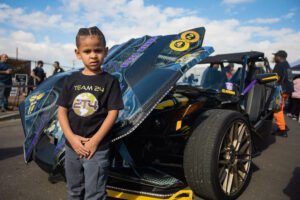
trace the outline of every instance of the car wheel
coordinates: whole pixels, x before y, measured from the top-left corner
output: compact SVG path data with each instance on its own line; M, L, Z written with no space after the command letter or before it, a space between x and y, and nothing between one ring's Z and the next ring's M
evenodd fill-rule
M210 110L203 114L199 123L193 131L186 145L184 152L184 172L188 184L194 192L196 194L206 199L235 199L241 194L246 187L251 177L252 147L251 131L245 118L242 114L235 111L227 110Z

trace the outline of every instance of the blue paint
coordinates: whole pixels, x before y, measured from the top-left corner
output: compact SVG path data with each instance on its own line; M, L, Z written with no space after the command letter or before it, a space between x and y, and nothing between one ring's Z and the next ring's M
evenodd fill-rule
M57 145L54 151L54 155L57 155L55 154L59 153L60 149L61 151L65 145L66 140L63 136L60 141Z
M27 159L29 154L31 153L33 147L37 142L39 138L39 136L43 129L47 121L48 120L49 120L50 115L47 113L42 116L41 115L41 120L39 124L39 125L34 134L34 137L30 144L30 145L26 153L25 158Z

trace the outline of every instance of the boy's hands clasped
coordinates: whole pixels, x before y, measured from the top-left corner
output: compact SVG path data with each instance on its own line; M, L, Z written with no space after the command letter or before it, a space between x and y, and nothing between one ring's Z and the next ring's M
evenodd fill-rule
M98 145L98 143L91 138L85 138L78 135L74 134L74 136L70 142L71 145L74 150L80 157L81 158L85 157L86 159L90 159L94 154L97 149Z
M89 141L85 142L84 147L89 151L89 155L86 157L88 160L93 156L97 149L98 145L98 143L92 138L90 138Z
M90 153L89 150L83 145L90 140L89 138L85 138L75 134L74 135L70 141L70 143L75 152L81 157L85 157L89 156Z

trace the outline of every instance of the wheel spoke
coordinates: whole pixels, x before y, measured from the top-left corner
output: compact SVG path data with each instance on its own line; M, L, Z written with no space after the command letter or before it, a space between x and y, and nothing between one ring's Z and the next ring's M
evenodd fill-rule
M231 193L233 181L233 173L232 169L230 169L228 174L228 178L227 182L228 180L226 188L226 193L229 194Z
M239 178L241 178L242 182L244 182L245 178L244 177L246 173L245 171L245 173L240 171L240 169L237 174L238 174ZM241 173L240 174L240 172L241 172ZM242 173L244 174L241 174Z
M237 167L236 165L233 169L233 173L234 177L233 176L234 185L234 189L237 190L238 190L239 186L238 173Z
M227 160L219 160L219 164L222 165L228 165L229 163L229 161Z
M240 151L239 149L238 155L244 155L245 152L246 154L246 149L247 151L250 146L250 142L248 141L244 143L242 147L241 145Z
M241 144L242 144L249 139L250 139L250 134L245 134L241 142Z
M251 159L238 159L238 163L243 163L243 164L251 161Z
M226 153L230 151L231 150L226 147L225 147L223 148L222 149L220 153L221 154L222 154Z
M223 139L221 147L219 151L219 161L218 163L219 167L219 171L218 173L220 185L223 191L226 195L230 196L238 192L245 182L251 165L251 156L252 152L251 143L251 134L248 128L247 124L240 120L237 120L232 123L230 128L228 128L226 134Z
M235 122L232 127L230 129L229 136L229 140L231 144L233 141L234 134L235 130Z
M219 179L222 184L223 182L224 181L227 174L226 168L224 167L222 167L219 173Z
M239 171L244 174L248 173L247 172L247 170L246 170L244 165L238 165L238 171Z
M228 174L229 170L227 169L225 169L225 171L226 175L223 183L222 186L223 191L225 191L226 193L227 189L228 182L229 176L229 172Z
M235 150L238 151L243 137L244 137L245 133L245 128L247 127L243 124L238 128L237 141L237 142L235 146Z

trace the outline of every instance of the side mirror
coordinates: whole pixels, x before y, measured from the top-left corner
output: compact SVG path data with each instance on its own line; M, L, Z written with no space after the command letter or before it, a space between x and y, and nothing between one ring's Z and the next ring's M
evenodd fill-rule
M263 84L272 82L280 80L279 79L279 75L278 77L277 73L267 73L265 74L257 74L255 75L255 79L256 79L258 83Z

